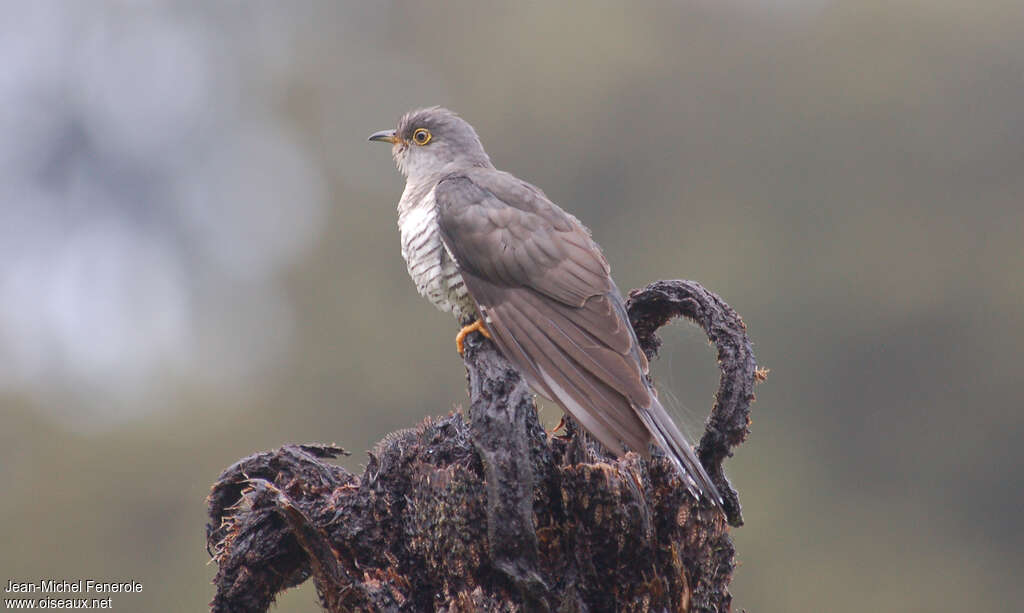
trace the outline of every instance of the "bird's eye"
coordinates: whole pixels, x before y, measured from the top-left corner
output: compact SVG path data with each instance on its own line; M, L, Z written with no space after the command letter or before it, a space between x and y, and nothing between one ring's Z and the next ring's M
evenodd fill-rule
M416 144L421 146L429 143L432 137L430 131L424 128L419 128L414 131L412 136L413 140Z

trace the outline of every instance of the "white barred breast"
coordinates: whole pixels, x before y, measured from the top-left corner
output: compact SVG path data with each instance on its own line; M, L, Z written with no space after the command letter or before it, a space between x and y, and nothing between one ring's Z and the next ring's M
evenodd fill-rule
M400 206L398 223L401 235L402 254L407 264L408 271L419 293L424 296L440 310L452 312L460 321L476 317L476 307L469 295L455 262L442 243L438 226L436 204L432 190L417 202L407 202L406 198L416 191L407 189Z

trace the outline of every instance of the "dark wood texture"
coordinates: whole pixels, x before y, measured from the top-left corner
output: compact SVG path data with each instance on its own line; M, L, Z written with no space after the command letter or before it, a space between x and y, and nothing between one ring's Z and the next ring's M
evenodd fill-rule
M698 449L700 459L726 499L725 514L692 499L669 461L657 454L648 461L633 453L615 459L570 421L563 435L549 437L538 422L531 392L515 370L490 343L475 333L467 339L465 357L471 402L468 415L456 412L386 436L370 453L366 472L360 477L328 462L345 451L325 445L290 445L244 458L221 473L209 497L208 548L218 566L212 612L266 612L279 592L313 578L325 611L665 611L724 612L730 610L729 584L736 561L728 527L742 525L738 496L723 474L722 463L748 434L753 385L764 376L757 368L742 319L718 297L692 281L661 281L630 293L627 308L645 353L653 359L660 343L655 331L677 315L698 322L716 346L722 374L716 400Z

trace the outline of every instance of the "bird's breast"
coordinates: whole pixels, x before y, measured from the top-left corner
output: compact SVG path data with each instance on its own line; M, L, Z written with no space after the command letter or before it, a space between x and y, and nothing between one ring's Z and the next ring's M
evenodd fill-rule
M474 316L476 308L466 289L457 265L442 243L437 217L437 209L432 191L416 202L406 202L404 195L398 222L401 235L402 254L407 264L408 271L419 292L441 310L453 312L460 321Z

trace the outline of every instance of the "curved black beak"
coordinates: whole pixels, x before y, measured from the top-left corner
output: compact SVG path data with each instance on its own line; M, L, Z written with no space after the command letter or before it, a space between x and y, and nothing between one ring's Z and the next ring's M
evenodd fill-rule
M369 136L368 140L370 141L387 142L393 144L397 142L396 133L392 128L391 130L384 130L376 132Z

